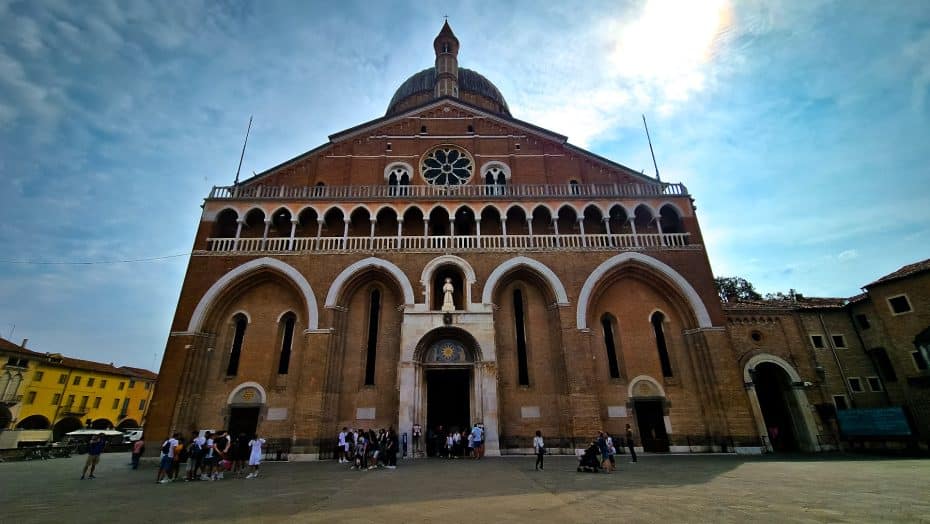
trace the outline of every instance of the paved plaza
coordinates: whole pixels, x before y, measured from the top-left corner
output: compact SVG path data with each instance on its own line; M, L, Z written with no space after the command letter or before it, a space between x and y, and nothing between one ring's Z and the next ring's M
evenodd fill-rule
M645 455L634 465L621 458L619 471L611 475L576 473L574 457L547 457L545 471L534 471L532 457L487 458L481 461L404 460L397 469L356 472L334 462L268 463L262 467L263 476L257 480L230 479L214 482L155 484L155 465L151 462L132 472L126 454L104 454L95 480L78 480L85 456L43 461L0 463L0 505L3 522L309 522L470 522L776 522L930 522L930 460L877 458L843 455L744 457L721 455L687 456Z

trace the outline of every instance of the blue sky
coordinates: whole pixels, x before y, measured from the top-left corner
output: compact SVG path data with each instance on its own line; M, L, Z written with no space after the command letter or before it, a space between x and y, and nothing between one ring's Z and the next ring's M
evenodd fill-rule
M187 263L186 256L141 263L75 265L14 263L10 261L93 262L183 254L190 250L202 200L212 186L231 184L249 114L256 116L242 172L261 171L325 142L328 135L382 115L394 90L407 76L433 64L432 41L446 14L461 42L460 65L480 71L501 89L515 116L569 136L569 141L639 170L652 171L639 114L647 113L663 180L684 182L694 195L714 273L747 277L762 292L796 289L807 295L849 296L880 275L930 255L930 215L928 174L930 119L930 9L924 1L648 2L509 3L473 1L437 8L426 2L224 2L172 1L0 2L0 246L0 334L37 350L158 369Z

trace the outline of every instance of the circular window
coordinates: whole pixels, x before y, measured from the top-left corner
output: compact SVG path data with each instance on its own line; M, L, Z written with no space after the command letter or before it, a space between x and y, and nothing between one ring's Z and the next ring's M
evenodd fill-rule
M429 184L442 186L461 185L467 183L473 174L474 168L473 160L468 152L457 147L444 145L433 148L424 155L420 167L422 176Z
M751 334L751 339L757 343L762 341L763 337L762 333L758 331L753 331Z

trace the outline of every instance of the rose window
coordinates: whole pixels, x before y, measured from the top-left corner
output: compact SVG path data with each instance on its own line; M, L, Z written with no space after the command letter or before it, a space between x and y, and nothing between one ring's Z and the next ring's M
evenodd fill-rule
M474 171L474 164L470 155L462 149L452 146L439 146L427 152L421 163L421 173L427 182L433 185L459 185L467 183Z

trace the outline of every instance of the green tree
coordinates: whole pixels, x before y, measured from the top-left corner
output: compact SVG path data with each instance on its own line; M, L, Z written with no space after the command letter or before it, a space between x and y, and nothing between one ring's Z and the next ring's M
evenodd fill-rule
M714 280L715 287L722 302L733 302L743 300L755 300L763 298L755 289L752 283L741 277L716 277Z

